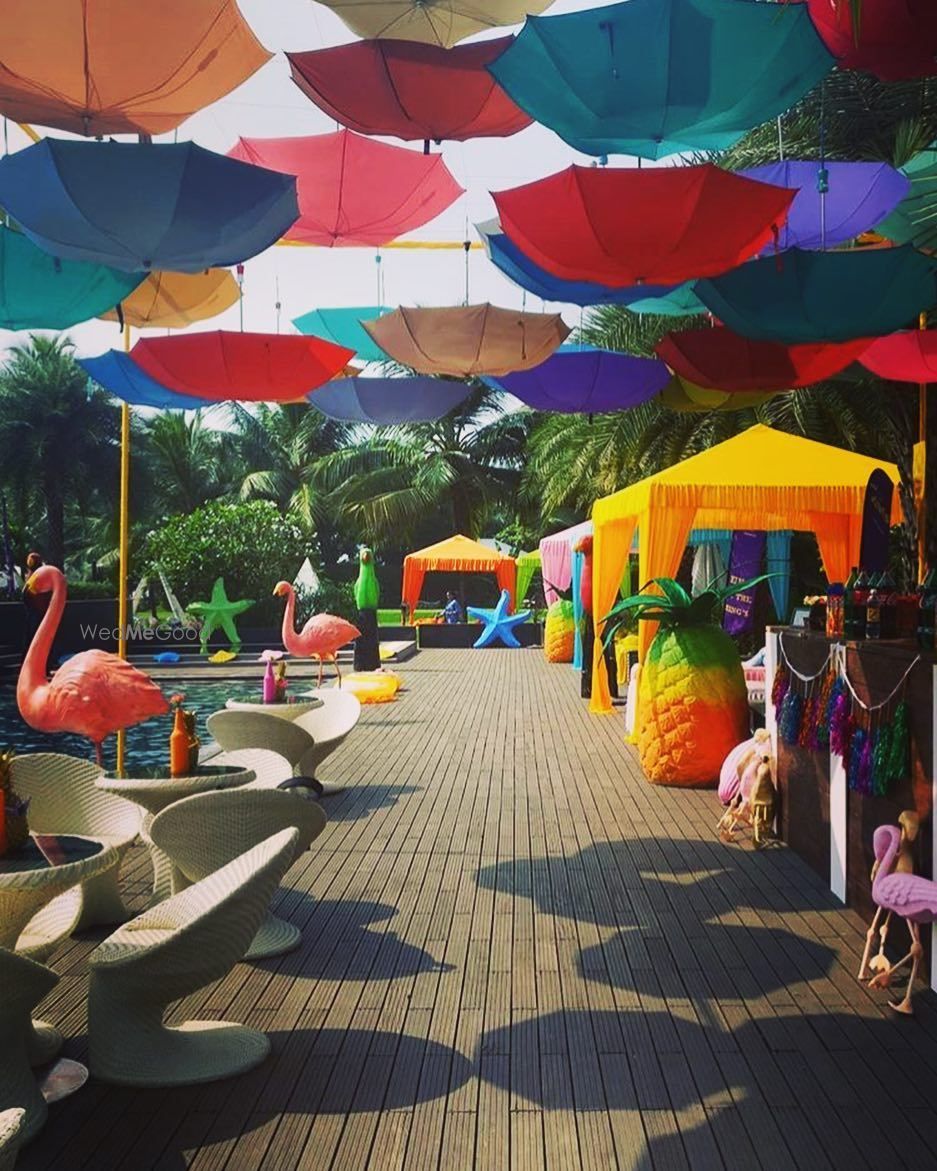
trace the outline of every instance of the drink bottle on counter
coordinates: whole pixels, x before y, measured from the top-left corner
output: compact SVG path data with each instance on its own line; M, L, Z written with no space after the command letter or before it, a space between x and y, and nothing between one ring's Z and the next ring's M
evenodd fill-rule
M880 577L877 587L880 596L881 618L881 639L894 639L898 637L898 591L894 580L889 572L885 571Z
M836 582L828 586L826 617L826 637L835 638L842 637L844 633L844 611L845 589L844 584Z
M857 640L866 639L866 607L870 591L869 576L860 568L853 592L853 605L854 627L852 637Z
M855 588L858 577L858 568L853 566L844 587L843 611L843 633L845 637L850 638L854 637L855 629Z
M872 588L868 593L865 608L865 638L872 640L877 640L881 638L881 596L876 588Z

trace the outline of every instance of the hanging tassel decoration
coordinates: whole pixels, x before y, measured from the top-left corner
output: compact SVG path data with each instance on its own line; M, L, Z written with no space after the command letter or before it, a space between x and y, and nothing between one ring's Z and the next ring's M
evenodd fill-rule
M784 699L787 694L791 684L791 676L789 671L785 664L781 663L779 665L774 678L771 697L773 706L776 712L779 712Z
M845 757L847 776L847 783L850 790L861 792L864 791L860 787L860 767L867 739L867 735L864 729L853 726L853 730L848 742L848 749Z
M887 793L889 781L888 767L893 741L893 721L886 721L880 725L876 731L874 740L872 774L872 783L873 793L877 796L883 796Z
M791 687L784 696L778 722L779 733L785 743L792 746L797 744L800 730L803 707L803 697Z
M908 703L903 699L896 707L891 729L891 740L884 780L887 788L908 776L910 764L909 722Z
M848 750L848 742L850 715L848 698L844 687L838 690L833 698L828 731L830 748L833 753L840 756L845 760Z
M865 795L870 795L873 791L872 775L873 755L873 734L862 730L862 746L859 757L856 782L858 790Z
M806 749L811 749L814 736L818 712L818 694L812 694L804 700L797 740L798 745Z
M829 741L829 718L831 697L836 680L832 670L828 670L825 676L815 706L814 717L810 726L809 747L812 751L820 751L828 747Z

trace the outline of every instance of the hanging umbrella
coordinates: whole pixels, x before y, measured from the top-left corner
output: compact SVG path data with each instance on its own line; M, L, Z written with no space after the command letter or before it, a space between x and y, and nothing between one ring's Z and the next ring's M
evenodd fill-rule
M891 249L870 249L835 252L812 252L793 249L783 254L783 263L772 257L747 263L721 276L697 282L697 294L717 318L744 337L789 343L841 341L880 336L902 328L937 301L937 262L907 246Z
M859 360L863 366L884 379L925 384L937 382L937 330L906 330L878 339L868 346Z
M733 411L758 407L772 400L780 392L745 392L730 392L700 387L676 375L661 392L660 401L668 409L680 412L690 412Z
M36 123L87 136L126 133L160 134L171 131L192 114L229 93L273 56L258 43L233 0L161 0L157 5L134 0L42 0L6 0L0 62L0 113L15 121Z
M294 82L317 106L343 126L364 135L394 136L405 140L464 141L479 137L509 137L531 124L532 119L515 105L485 68L512 42L511 36L444 49L435 45L396 40L368 40L309 52L287 54Z
M129 275L98 264L59 260L45 252L20 233L0 224L0 328L13 330L36 329L65 329L92 318L122 301L131 294L142 278L138 275Z
M487 29L520 23L528 13L542 12L552 0L425 0L320 0L338 15L351 30L364 39L385 38L433 44L448 48L467 37Z
M844 0L806 0L810 16L820 36L841 67L866 71L887 82L937 74L937 9L932 0L862 0L857 36L853 23L852 5Z
M695 281L689 281L674 287L671 291L654 296L647 296L631 303L629 307L632 312L639 314L653 314L663 316L681 317L706 313L706 308L695 294Z
M287 239L324 246L358 245L381 246L437 217L463 193L439 154L429 155L379 142L345 131L309 137L266 139L240 139L228 156L296 176L300 218L286 234Z
M933 251L937 249L937 149L927 149L917 155L901 169L910 184L910 191L890 215L877 226L879 233L895 243L912 243L916 248Z
M121 304L120 308L124 323L135 328L184 328L195 322L208 319L223 312L237 303L241 294L236 280L228 269L214 268L195 274L164 272L152 272ZM99 315L108 320L118 320L117 310L113 310Z
M363 306L364 307L315 309L292 320L292 324L304 335L324 337L339 345L344 346L354 351L357 359L363 362L378 362L387 360L387 354L378 347L360 323L382 316L389 311L381 307Z
M647 169L617 169L573 167L546 178L493 195L503 230L525 255L552 274L573 281L591 281L616 287L646 283L673 284L724 271L752 256L775 238L796 192L750 180L709 165Z
M680 151L726 149L749 130L782 113L812 89L832 68L833 60L801 5L788 4L778 8L746 0L627 0L623 3L555 16L530 17L513 44L489 69L516 103L576 149L592 155L623 153L655 159Z
M116 397L132 405L163 409L196 409L213 404L217 399L213 397L200 398L179 394L152 378L141 369L130 355L120 351L111 350L91 358L77 358L77 362L97 384Z
M511 373L496 379L484 379L488 384L511 394L536 410L569 413L588 413L626 410L651 399L662 390L672 376L662 361L600 349L573 345L560 347L550 358L532 369Z
M363 323L365 329L379 346L396 361L420 373L466 377L485 374L496 376L532 367L543 361L563 342L570 332L559 315L524 313L483 304L453 308L400 308L375 321Z
M132 356L138 366L153 379L179 393L222 400L295 402L342 370L354 352L321 339L287 335L214 331L184 335L141 339L133 347Z
M737 335L726 327L677 332L666 335L655 348L658 355L676 374L702 387L725 391L773 391L805 387L832 377L857 360L869 344L868 338L837 344L786 345L771 341L757 341Z
M782 249L797 247L808 249L831 248L848 241L879 224L910 192L910 184L906 177L885 163L785 160L739 171L745 177L778 186L799 189L780 234L779 245Z
M309 394L309 402L326 416L335 420L384 426L437 420L456 408L471 393L471 387L462 382L423 376L393 378L363 378L335 380Z
M55 256L107 264L126 272L144 272L154 269L191 272L238 263L273 244L297 218L295 179L224 157L190 143L171 144L96 142L44 139L34 145L0 159L0 204L34 242Z

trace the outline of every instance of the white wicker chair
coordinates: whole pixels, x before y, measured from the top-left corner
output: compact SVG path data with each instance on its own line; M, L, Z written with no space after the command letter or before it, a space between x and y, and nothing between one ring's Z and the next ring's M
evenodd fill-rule
M310 790L314 796L322 796L324 787L314 778L311 770L315 763L315 738L295 720L288 720L261 711L223 710L210 715L206 722L207 730L225 753L254 749L262 749L273 752L288 762L292 775L308 777Z
M24 1109L20 1107L3 1110L0 1114L0 1171L12 1171L15 1164L17 1152L19 1148L26 1113Z
M176 872L184 882L198 882L231 861L236 856L284 828L293 827L298 831L296 857L322 832L326 822L325 814L317 803L286 792L252 790L245 788L193 796L174 803L155 817L148 829L154 843L171 858ZM298 928L268 912L244 956L248 960L283 954L300 945L301 934Z
M80 915L72 930L94 926L115 924L126 920L129 914L121 898L118 882L121 860L139 832L140 808L131 802L103 791L95 785L102 771L94 762L51 752L14 756L11 771L13 785L20 794L30 799L29 814L30 829L42 833L67 833L97 838L116 848L119 853L114 867L82 882ZM65 921L60 910L59 921Z
M240 788L247 790L267 790L276 789L293 777L293 768L285 758L269 749L242 749L229 752L218 752L206 759L206 763L250 768L255 774L255 780Z
M188 1021L177 1027L166 1027L162 1020L169 1004L226 975L243 955L262 921L274 891L296 854L300 832L290 828L272 836L205 878L118 929L91 954L88 1014L89 1064L93 1076L110 1083L154 1087L203 1083L242 1073L263 1061L271 1048L265 1033L220 1021Z
M34 1037L30 1010L58 983L59 977L55 972L19 954L0 948L0 1112L17 1106L26 1111L19 1137L21 1143L29 1140L42 1128L47 1116L47 1106L35 1079L31 1065L31 1048Z
M319 765L337 749L353 730L361 716L361 704L357 697L349 692L332 688L313 690L308 695L322 700L322 707L314 709L297 718L295 722L313 737L316 746L302 759L302 771L315 778ZM345 786L320 781L324 795L341 791Z

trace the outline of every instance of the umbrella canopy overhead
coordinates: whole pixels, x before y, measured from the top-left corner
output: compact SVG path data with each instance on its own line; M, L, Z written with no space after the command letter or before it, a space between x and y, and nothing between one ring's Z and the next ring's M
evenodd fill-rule
M572 167L547 178L493 195L505 234L536 264L564 280L596 282L618 288L642 283L675 284L724 271L752 256L773 241L785 219L796 192L750 180L709 165L637 169Z
M471 387L463 383L423 376L396 378L360 378L335 380L309 394L309 402L328 417L336 420L382 426L434 421L454 410L471 392Z
M304 335L324 337L339 345L344 346L354 351L357 358L363 362L379 362L387 360L387 354L379 348L360 323L366 320L374 320L390 310L376 306L325 308L313 310L292 320L292 324Z
M130 355L120 351L111 350L91 358L77 358L77 362L97 384L116 397L132 405L161 409L196 409L213 404L217 398L200 398L179 394L152 378L140 368Z
M559 314L536 314L504 309L485 304L450 308L400 308L375 321L362 323L376 344L395 360L421 373L464 377L486 375L498 376L532 367L544 361L563 342L570 332Z
M439 154L429 155L372 140L345 130L330 134L296 138L240 139L228 156L296 177L300 217L285 235L288 240L329 247L359 245L380 246L434 219L463 193Z
M723 391L776 391L805 387L832 377L857 360L869 344L868 338L837 344L785 345L779 342L757 341L737 335L726 327L675 332L667 335L656 345L656 353L676 374L700 387Z
M43 0L8 0L4 7L4 32L0 58L0 112L14 121L33 122L86 136L126 133L162 134L173 130L190 115L230 93L272 57L255 38L233 0L163 0L157 5L131 0Z
M527 127L533 121L502 91L486 68L514 39L507 37L444 49L435 45L396 40L363 41L309 52L287 54L295 84L321 109L344 127L365 135L393 136L406 140L462 141L482 137L508 137Z
M294 179L213 153L191 143L170 144L99 142L44 139L34 145L0 159L0 204L36 244L56 257L102 263L127 272L145 272L155 269L189 272L238 263L264 250L282 236L298 216Z
M628 0L622 3L557 16L529 17L514 44L489 68L516 103L576 149L588 154L625 153L655 159L688 149L724 149L737 141L749 130L790 108L829 72L834 62L801 5L787 4L778 9L750 0Z
M774 257L753 261L719 277L697 282L697 294L718 319L744 337L789 343L841 341L880 336L900 329L937 302L937 262L907 246L891 249L873 249L832 252L787 251L780 266Z
M240 297L238 282L228 269L214 268L195 274L163 272L155 272L146 277L129 296L123 299L120 308L124 322L134 328L184 328L198 321L206 320L223 312L237 303ZM101 314L105 320L118 320L117 310Z
M878 232L890 240L901 244L908 243L925 250L937 250L937 149L928 149L917 155L900 170L910 182L910 191L890 215L878 225Z
M538 13L547 8L552 0L420 0L320 0L335 12L353 32L364 38L383 38L426 43L448 48L467 37L487 29L520 23L529 12Z
M141 276L126 274L98 264L59 260L45 252L20 233L0 224L0 328L13 330L36 329L66 329L112 308L131 294L141 280Z
M763 405L784 392L734 391L726 391L701 387L676 375L661 392L660 401L667 409L683 413L721 412L755 408Z
M193 334L141 339L133 346L132 357L139 367L159 383L179 393L219 400L290 402L299 400L340 372L353 355L352 351L321 339L287 335L214 331Z
M671 378L664 362L591 347L563 346L544 362L530 370L515 372L496 379L485 379L490 385L508 392L536 410L570 413L585 413L619 411L637 406L657 395Z
M937 381L937 330L910 330L899 332L876 340L869 345L860 359L862 365L880 377L891 380L926 384Z
M778 186L799 189L780 234L779 246L783 249L798 247L806 249L831 248L850 240L879 224L910 192L910 183L905 176L885 163L785 160L739 171L746 177ZM826 172L827 192L821 193L822 171Z
M858 37L853 24L851 5L843 0L806 0L810 16L820 36L841 67L867 71L885 82L937 74L937 7L929 0L862 0Z

